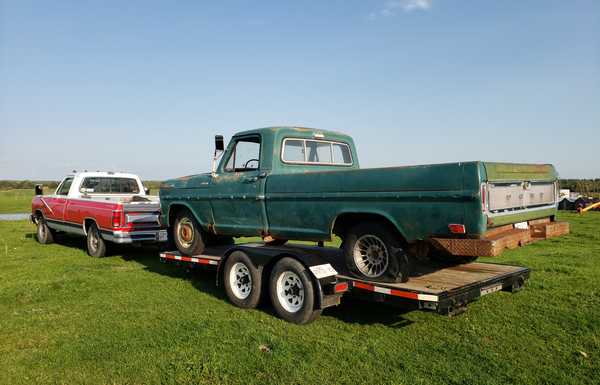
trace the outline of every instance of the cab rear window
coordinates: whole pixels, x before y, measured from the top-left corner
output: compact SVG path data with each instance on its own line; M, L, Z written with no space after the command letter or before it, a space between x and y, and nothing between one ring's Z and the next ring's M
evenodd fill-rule
M87 177L83 182L81 186L82 192L93 194L136 194L140 192L136 179L130 178L100 177Z
M342 165L347 166L352 165L352 157L350 148L348 144L339 142L320 140L286 138L283 143L281 160L286 163L326 165Z

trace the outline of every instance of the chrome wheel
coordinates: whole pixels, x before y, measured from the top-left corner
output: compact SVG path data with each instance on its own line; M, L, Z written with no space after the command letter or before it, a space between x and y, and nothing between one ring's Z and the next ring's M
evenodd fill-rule
M353 256L355 264L359 271L367 277L372 278L380 277L386 270L389 263L389 253L385 244L381 239L374 235L370 234L366 234L357 239L353 249Z
M252 280L250 272L247 266L244 263L238 262L233 265L230 271L229 276L229 281L231 289L233 295L239 299L243 300L247 298L250 294L252 290Z
M291 313L296 313L301 309L304 303L304 287L300 278L298 275L291 271L284 271L279 277L276 284L277 296L279 302L285 310Z
M179 242L184 248L190 247L194 241L194 226L192 222L189 218L185 217L178 222L176 232Z

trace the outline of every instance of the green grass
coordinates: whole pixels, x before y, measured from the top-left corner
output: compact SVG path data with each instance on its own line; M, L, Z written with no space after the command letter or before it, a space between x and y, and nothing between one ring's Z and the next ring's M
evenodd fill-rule
M31 211L31 202L35 192L31 189L12 189L10 190L4 190L0 191L0 214L7 213L26 213Z
M62 244L38 245L33 238L34 227L26 222L0 222L0 384L62 383L113 384L218 384L222 383L257 384L303 383L308 384L352 383L441 384L597 384L600 368L600 212L583 215L561 215L572 223L572 234L504 253L493 261L532 267L532 276L524 290L516 294L498 292L472 303L465 314L452 318L421 311L412 311L356 301L346 301L339 307L326 310L321 318L309 325L299 326L277 319L266 306L256 310L241 310L229 304L220 288L215 287L213 272L188 273L174 266L161 264L154 250L123 249L104 259L92 259L84 253L82 239L63 239ZM261 352L263 344L271 352Z

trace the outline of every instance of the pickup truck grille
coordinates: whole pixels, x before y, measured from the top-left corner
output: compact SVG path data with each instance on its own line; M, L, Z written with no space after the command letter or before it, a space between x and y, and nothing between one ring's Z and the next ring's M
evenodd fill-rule
M488 210L492 212L511 211L542 206L554 205L556 202L556 185L553 183L537 183L522 182L518 183L496 184L488 184L487 188L488 194Z

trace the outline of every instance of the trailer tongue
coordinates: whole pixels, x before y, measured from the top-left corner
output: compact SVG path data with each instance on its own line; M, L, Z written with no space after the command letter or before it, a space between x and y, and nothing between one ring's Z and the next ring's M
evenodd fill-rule
M291 322L304 323L312 321L327 307L338 305L344 295L353 295L381 302L401 302L419 309L435 311L441 314L454 315L463 312L468 304L482 296L499 291L516 292L522 288L530 273L528 268L515 266L477 262L450 266L425 263L417 265L406 283L384 283L354 278L346 269L343 257L339 249L298 245L276 247L259 244L243 244L232 247L208 248L203 255L184 256L176 252L165 252L160 255L161 260L192 268L202 266L217 267L217 284L224 286L229 299L238 306L246 308L256 307L263 287L268 288L271 299L278 315ZM271 283L263 286L263 280Z

